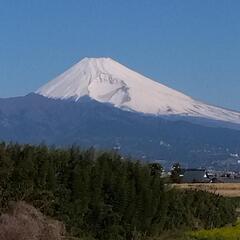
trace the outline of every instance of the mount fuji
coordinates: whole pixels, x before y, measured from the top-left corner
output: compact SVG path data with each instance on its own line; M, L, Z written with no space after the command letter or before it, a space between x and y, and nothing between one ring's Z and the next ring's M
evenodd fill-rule
M184 116L209 119L240 124L240 113L209 105L193 99L190 97L139 74L115 61L110 58L85 58L65 72L36 91L36 93L50 98L59 99L71 99L77 101L82 97L87 96L101 103L109 103L118 108L125 110L160 116Z
M137 73L109 58L85 58L65 72L34 92L22 97L0 99L0 140L35 144L44 143L52 145L63 146L75 144L85 147L93 146L99 149L117 149L125 155L130 155L141 160L157 160L166 166L176 162L180 162L190 167L209 166L218 166L222 168L224 164L229 168L234 163L234 170L238 164L240 153L240 113L222 108L209 105L194 99Z

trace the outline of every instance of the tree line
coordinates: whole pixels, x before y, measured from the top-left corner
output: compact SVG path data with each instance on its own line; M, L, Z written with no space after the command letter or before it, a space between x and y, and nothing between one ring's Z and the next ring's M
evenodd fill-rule
M236 221L235 206L229 199L208 192L193 190L177 190L166 184L161 176L161 166L157 164L145 164L131 159L127 159L115 152L96 151L92 148L84 150L74 146L67 148L58 148L41 145L37 146L0 143L0 213L4 212L10 201L25 201L32 204L44 213L65 223L69 234L82 239L118 240L129 239L139 239L150 236L158 236L166 231L178 229L192 229L220 227Z

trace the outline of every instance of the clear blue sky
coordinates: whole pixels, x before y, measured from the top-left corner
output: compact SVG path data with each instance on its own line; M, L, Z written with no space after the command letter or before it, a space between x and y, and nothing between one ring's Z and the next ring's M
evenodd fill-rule
M84 0L0 0L0 97L23 95L33 91L60 73L85 56L91 57L108 56L130 67L139 72L198 99L217 105L240 110L240 0Z

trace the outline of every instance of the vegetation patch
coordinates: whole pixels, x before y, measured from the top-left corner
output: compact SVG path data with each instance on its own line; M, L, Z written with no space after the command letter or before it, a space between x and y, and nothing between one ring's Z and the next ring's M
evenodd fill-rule
M240 238L240 223L239 223L235 226L225 227L209 230L202 230L194 232L187 234L188 237L193 240L239 240Z
M162 237L167 233L178 230L209 229L236 223L236 206L232 200L206 191L189 189L185 190L179 190L166 185L161 176L161 166L150 164L145 164L129 159L124 159L115 152L97 152L93 149L83 150L77 147L72 147L67 149L49 148L43 145L37 146L1 143L0 148L0 213L4 213L8 207L8 203L12 201L25 201L36 207L45 215L57 219L65 224L68 233L72 236L82 239L117 240L148 239Z

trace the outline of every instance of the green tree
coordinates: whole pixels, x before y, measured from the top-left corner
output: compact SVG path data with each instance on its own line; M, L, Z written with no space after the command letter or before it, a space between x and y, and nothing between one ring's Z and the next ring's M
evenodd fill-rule
M170 176L173 183L180 183L181 181L181 176L180 176L182 172L181 165L179 163L175 163L172 167L171 172L171 176Z

